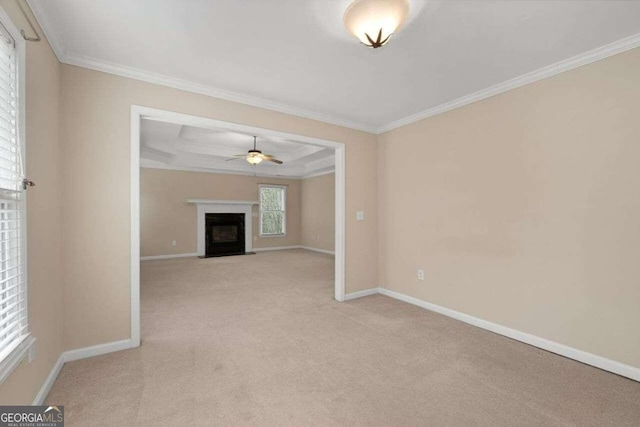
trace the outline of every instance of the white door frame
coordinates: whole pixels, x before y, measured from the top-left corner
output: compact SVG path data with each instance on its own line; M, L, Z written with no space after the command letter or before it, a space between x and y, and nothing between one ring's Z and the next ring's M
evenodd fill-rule
M345 210L345 147L343 143L245 125L147 107L132 105L131 110L131 263L131 343L133 347L140 346L140 122L142 118L149 118L177 124L187 125L205 128L223 128L251 134L258 134L299 141L306 144L335 149L335 283L334 298L339 301L344 301L345 291Z

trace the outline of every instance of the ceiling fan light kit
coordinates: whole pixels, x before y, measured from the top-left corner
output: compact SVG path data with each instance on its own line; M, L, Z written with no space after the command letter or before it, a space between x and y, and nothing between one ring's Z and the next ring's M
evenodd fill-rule
M360 40L361 43L371 48L378 48L386 44L392 35L401 29L407 19L409 12L409 4L408 0L355 0L347 9L344 15L344 24L351 34Z
M253 136L254 140L254 144L253 149L248 150L248 154L241 154L237 155L230 159L226 159L229 161L241 158L245 158L247 162L254 166L258 165L264 160L266 160L278 164L282 164L283 162L268 154L264 154L256 148L256 141L257 137Z
M263 159L258 155L262 153L258 150L250 150L248 154L246 159L250 164L255 165L261 163Z

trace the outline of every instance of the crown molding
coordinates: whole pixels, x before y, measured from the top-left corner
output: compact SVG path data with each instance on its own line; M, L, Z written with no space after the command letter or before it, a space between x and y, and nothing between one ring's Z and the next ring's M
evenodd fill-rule
M313 178L330 174L335 174L335 169L331 169L333 170L329 170L321 172L313 173L301 176L301 178L299 179L304 179Z
M142 158L140 167L144 169L154 169L178 171L206 173L224 175L234 175L249 176L288 180L300 180L332 173L335 173L335 170L321 172L317 173L298 175L279 175L238 171L234 171L219 169L212 169L193 167L156 164L148 164Z
M375 133L380 134L418 121L427 118L459 108L523 86L606 58L635 48L640 47L640 33L631 36L553 64L484 89L437 106L392 122L376 129Z
M117 64L67 53L44 12L38 0L26 0L34 15L60 62L67 64L90 69L155 84L253 106L374 134L379 134L440 114L456 109L523 86L606 58L635 48L640 47L640 33L622 39L525 74L417 113L413 114L378 127L325 114L311 111L267 100L167 76Z
M361 131L375 134L376 126L346 119L323 113L308 110L268 100L193 82L186 80L122 65L69 53L64 48L40 4L38 0L26 0L59 61L66 64L94 70L172 88L274 111Z
M43 10L40 4L40 1L34 0L26 0L28 5L37 21L38 24L43 32L46 39L53 50L59 62L64 62L65 55L65 51L59 38L54 30L52 25Z
M225 100L287 114L330 124L375 134L376 128L363 123L352 121L321 113L311 111L267 100L217 88L189 81L139 69L71 54L66 54L61 62L68 64L150 83Z

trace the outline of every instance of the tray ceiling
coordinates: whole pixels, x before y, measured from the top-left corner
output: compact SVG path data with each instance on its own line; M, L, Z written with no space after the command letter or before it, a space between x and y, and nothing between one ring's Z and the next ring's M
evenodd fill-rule
M253 167L244 159L229 160L235 155L244 153L253 148L253 135L222 129L207 129L153 120L143 119L141 123L141 167L148 167L220 173L230 173L293 178L300 178L334 171L335 165L334 150L306 144L296 141L257 135L257 148L266 154L271 154L285 163L279 165L265 161Z

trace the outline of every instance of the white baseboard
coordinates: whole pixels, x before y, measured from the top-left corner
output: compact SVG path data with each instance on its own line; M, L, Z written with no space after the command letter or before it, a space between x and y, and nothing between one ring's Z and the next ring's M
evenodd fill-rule
M44 402L62 368L64 363L110 353L135 347L130 339L118 341L82 348L66 351L61 354L34 399L32 405L40 405Z
M118 341L82 348L66 351L64 354L64 363L68 362L106 354L135 347L130 339Z
M64 353L60 355L49 374L43 383L39 391L35 397L33 401L32 405L42 405L50 391L64 364Z
M336 252L332 251L321 249L305 246L300 246L299 248L311 251L327 254L331 255L335 255L335 253Z
M580 350L520 331L497 324L463 313L434 304L403 294L383 288L379 288L379 293L401 301L409 303L426 309L461 321L480 328L487 330L568 358L614 373L631 379L636 381L640 381L640 368L635 367L628 365L600 356Z
M197 253L184 253L182 254L172 254L164 255L148 256L140 257L140 261L154 260L165 259L177 258L190 257L194 257L198 256Z
M257 248L253 248L252 251L255 252L273 251L278 250L282 250L299 249L302 247L298 245L294 245L292 246L281 246L273 247Z
M384 288L373 288L344 295L346 301L371 295L378 293L455 319L480 328L487 330L542 349L640 382L640 368L631 366L561 344L523 332L497 324L466 314L431 303L397 292ZM67 351L61 354L33 401L33 405L42 405L61 370L64 363L105 354L135 347L130 339Z
M345 294L344 300L347 301L355 299L372 295L380 293L378 288L370 288L372 289L368 289L356 292Z

